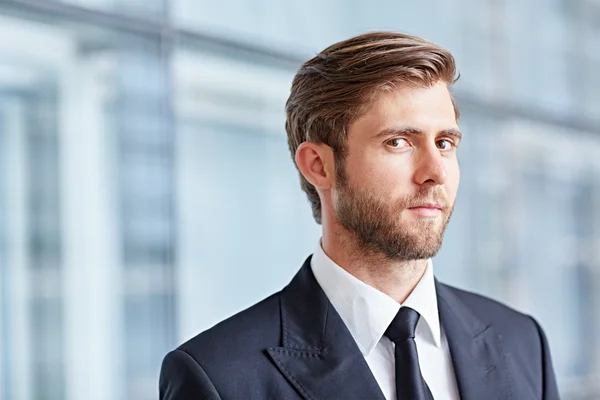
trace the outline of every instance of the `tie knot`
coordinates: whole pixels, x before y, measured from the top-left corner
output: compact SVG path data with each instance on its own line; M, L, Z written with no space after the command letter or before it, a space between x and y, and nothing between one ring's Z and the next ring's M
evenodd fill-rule
M416 326L420 317L418 312L408 307L401 307L397 314L384 334L388 338L395 343L401 342L409 338L414 338L415 334Z

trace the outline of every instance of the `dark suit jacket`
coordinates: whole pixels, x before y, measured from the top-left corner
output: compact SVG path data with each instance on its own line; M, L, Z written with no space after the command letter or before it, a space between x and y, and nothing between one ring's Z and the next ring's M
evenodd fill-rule
M159 386L160 400L239 399L331 399L385 400L382 393L365 360L348 330L317 282L312 272L309 258L287 287L257 304L202 333L165 356L162 366ZM559 398L547 342L544 333L534 319L489 299L436 282L436 286L441 322L447 336L461 399L466 400L524 400L535 399L554 400Z

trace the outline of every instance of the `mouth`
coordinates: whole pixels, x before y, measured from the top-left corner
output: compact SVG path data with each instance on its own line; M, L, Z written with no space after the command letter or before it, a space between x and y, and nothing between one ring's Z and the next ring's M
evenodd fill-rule
M422 203L424 204L419 204L415 206L409 207L408 210L420 217L430 218L434 218L439 216L442 212L443 208L440 204L436 203Z

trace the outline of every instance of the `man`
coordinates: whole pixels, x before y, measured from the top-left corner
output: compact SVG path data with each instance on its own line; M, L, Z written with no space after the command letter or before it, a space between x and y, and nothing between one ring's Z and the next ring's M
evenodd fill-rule
M559 399L545 334L534 319L491 300L440 283L434 278L431 259L441 247L442 237L453 210L459 182L459 169L456 152L462 137L457 125L459 114L448 89L456 80L455 61L449 52L420 38L386 32L366 34L335 44L302 65L294 79L286 108L289 146L317 222L322 225L322 237L315 251L286 288L192 339L164 357L160 381L160 397L164 400L212 399L449 399L480 400Z

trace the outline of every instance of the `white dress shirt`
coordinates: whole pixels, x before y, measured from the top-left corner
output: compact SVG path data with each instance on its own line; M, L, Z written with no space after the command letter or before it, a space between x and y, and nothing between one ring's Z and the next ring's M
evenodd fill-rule
M384 293L368 285L355 277L332 261L324 252L319 242L311 260L311 267L317 281L351 333L387 400L396 400L394 344L386 337L384 333L401 307L399 303ZM410 307L420 314L415 336L421 372L435 400L459 400L456 380L446 337L440 325L432 263L430 259L427 268L422 278L402 306Z

